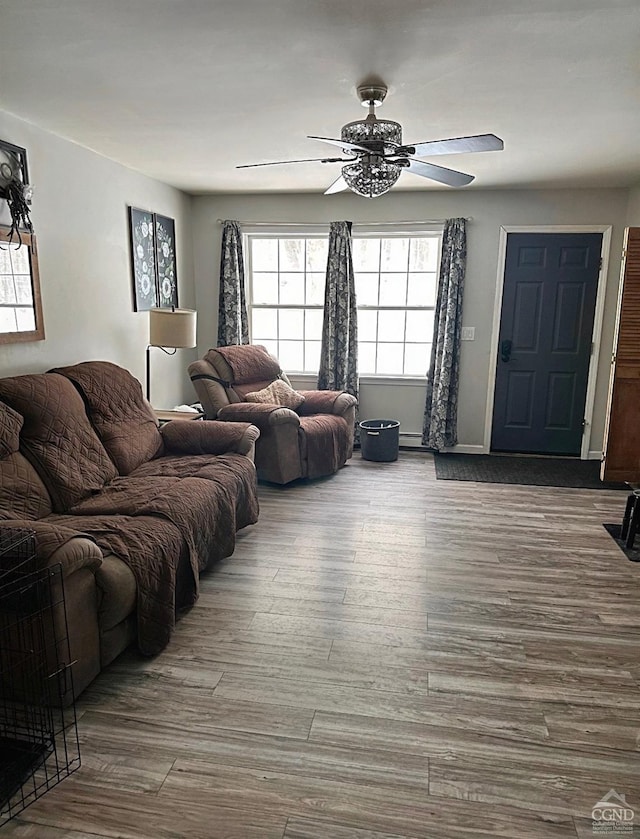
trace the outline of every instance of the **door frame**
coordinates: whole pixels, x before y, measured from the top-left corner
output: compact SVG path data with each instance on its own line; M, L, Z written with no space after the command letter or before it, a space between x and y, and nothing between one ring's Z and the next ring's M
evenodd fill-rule
M500 227L496 289L494 307L488 387L486 406L483 453L490 454L491 445L499 337L502 311L502 302L506 265L507 236L512 233L595 233L602 234L601 267L599 272L592 338L592 351L590 359L584 416L585 422L582 438L580 459L601 459L601 452L591 452L589 448L591 433L604 313L604 309L612 229L612 225L504 225Z

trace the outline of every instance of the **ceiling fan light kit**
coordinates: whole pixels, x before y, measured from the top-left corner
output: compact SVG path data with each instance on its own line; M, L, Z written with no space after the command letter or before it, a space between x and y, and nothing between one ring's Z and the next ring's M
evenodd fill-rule
M318 158L316 162L329 163L344 162L341 176L329 186L324 194L332 194L348 189L361 196L371 198L377 197L389 191L398 180L403 169L413 174L454 187L464 186L472 182L474 177L461 172L421 161L415 158L440 154L468 153L503 149L502 139L490 134L402 145L402 126L395 121L378 119L375 114L375 108L381 105L387 95L387 87L381 84L371 84L358 86L358 94L362 105L368 108L369 112L366 118L348 123L341 128L340 139L309 137L341 148L345 158ZM299 160L245 165L235 168L250 168L257 166L316 161Z

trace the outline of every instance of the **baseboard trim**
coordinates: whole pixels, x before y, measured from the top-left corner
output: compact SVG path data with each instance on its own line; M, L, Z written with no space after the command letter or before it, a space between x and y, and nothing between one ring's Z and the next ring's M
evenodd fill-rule
M469 444L457 444L456 446L449 448L443 449L443 453L453 453L476 454L482 455L486 453L483 445Z

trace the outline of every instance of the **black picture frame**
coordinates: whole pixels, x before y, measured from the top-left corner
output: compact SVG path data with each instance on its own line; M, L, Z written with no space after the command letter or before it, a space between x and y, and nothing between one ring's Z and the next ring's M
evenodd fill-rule
M16 174L25 188L29 185L29 177L27 155L26 149L4 140L0 140L0 167L7 167L7 174L11 173ZM8 204L4 202L7 196L4 187L6 178L0 168L0 224L10 225L12 221ZM21 220L16 229L28 232L32 229Z
M129 206L130 253L133 284L133 297L134 311L147 311L158 306L158 298L156 272L155 221L152 212Z
M155 239L157 299L159 308L178 308L177 260L176 255L176 247L175 224L174 219L154 213L154 223Z

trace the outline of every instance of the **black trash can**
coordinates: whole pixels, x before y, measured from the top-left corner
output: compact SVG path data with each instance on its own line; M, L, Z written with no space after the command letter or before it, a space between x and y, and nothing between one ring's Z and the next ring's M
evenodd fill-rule
M364 420L359 423L362 458L371 461L388 462L397 460L399 448L399 435L400 421L388 419Z

